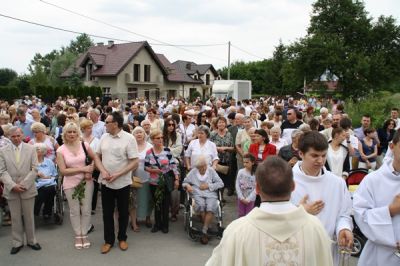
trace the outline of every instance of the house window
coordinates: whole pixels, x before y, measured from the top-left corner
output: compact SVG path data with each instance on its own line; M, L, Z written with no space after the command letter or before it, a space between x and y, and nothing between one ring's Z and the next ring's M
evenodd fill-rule
M92 80L92 75L91 77L92 69L92 64L87 64L86 71L86 81Z
M148 90L147 89L144 93L146 101L147 100L151 99L150 98L150 91Z
M144 81L146 82L150 82L150 72L151 66L149 65L144 65Z
M134 64L133 75L134 82L135 81L140 81L140 64Z
M157 100L160 99L160 89L158 88L156 88L156 98Z
M136 88L128 88L128 100L130 100L138 98L138 89Z
M206 85L210 85L210 74L206 74Z
M109 87L105 87L101 88L103 89L103 96L108 97L112 96L111 95L111 88Z

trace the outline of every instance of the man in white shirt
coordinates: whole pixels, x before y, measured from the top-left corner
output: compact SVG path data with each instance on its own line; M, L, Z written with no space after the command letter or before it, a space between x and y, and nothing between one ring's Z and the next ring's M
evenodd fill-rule
M396 123L396 128L395 128L396 130L400 128L400 122L399 113L399 109L397 108L392 108L391 111L391 119L393 119Z
M335 265L338 265L338 252L339 247L347 248L351 249L353 242L351 211L352 204L350 195L345 182L342 178L335 175L325 168L326 156L328 149L328 143L323 135L315 131L305 133L300 138L298 146L300 156L303 160L297 162L293 168L294 180L297 186L292 194L291 201L295 204L303 204L308 212L317 216L324 226L329 236L332 240L337 242L332 251Z
M101 192L103 212L104 234L105 243L100 250L104 254L109 252L115 242L114 223L115 202L118 210L118 239L120 249L124 251L128 249L128 245L126 241L127 237L126 232L129 219L129 195L130 191L132 171L138 167L138 150L136 141L133 135L122 130L123 122L123 116L118 112L113 112L105 119L107 133L103 135L98 146L97 153L100 157L104 166L108 173L107 176L101 175L98 182L102 184Z
M363 250L359 261L359 265L368 266L391 266L400 265L400 132L397 130L389 147L393 155L393 160L384 161L383 165L377 170L366 176L361 183L354 195L353 202L355 219L362 232L368 239L368 240Z
M219 245L215 248L211 257L205 265L210 266L221 266L242 265L246 266L261 265L289 265L326 266L333 265L331 253L331 242L320 221L315 217L307 213L302 206L298 207L290 202L291 193L295 187L291 167L282 159L272 155L259 165L256 172L256 192L260 195L262 202L260 208L255 208L247 215L232 222L226 229Z

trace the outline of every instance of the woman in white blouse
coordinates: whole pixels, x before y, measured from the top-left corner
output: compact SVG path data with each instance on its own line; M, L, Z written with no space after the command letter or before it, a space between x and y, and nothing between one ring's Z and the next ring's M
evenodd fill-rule
M329 143L328 151L326 156L327 160L326 159L325 167L330 171L336 175L340 177L347 178L350 170L349 151L348 147L344 146L342 143L346 138L346 133L342 127L332 129L332 139Z
M185 153L185 160L186 166L188 170L192 169L194 165L198 158L202 155L206 157L208 161L209 165L216 169L216 164L217 166L219 160L218 155L217 148L215 144L209 140L210 134L210 129L206 126L199 126L196 132L197 134L197 139L191 141Z

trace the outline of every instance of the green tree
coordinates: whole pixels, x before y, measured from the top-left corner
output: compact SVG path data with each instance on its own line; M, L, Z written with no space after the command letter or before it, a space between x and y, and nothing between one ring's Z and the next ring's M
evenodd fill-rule
M5 86L9 84L11 82L16 79L18 75L17 72L11 69L7 68L1 68L0 71L0 86Z
M67 50L72 53L76 55L82 54L82 53L86 52L89 48L90 47L94 45L94 43L92 39L88 35L84 33L84 34L79 35L76 39L71 41L70 44L66 49Z
M22 95L29 95L33 94L33 92L30 85L30 76L26 74L22 74L24 75L20 75L10 83L10 85L16 87Z

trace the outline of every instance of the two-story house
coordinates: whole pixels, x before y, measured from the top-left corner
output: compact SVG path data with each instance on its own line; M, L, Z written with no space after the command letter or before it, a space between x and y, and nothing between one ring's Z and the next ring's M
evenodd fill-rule
M162 97L189 97L190 93L195 89L199 91L203 96L209 95L210 91L209 87L217 73L213 67L201 68L197 75L186 71L182 71L179 65L171 64L164 55L155 53L150 45L146 42L140 42L117 44L110 40L107 45L99 43L95 46L90 47L87 52L81 55L77 60L74 65L69 67L60 77L67 78L76 73L82 78L84 86L98 86L102 88L104 95L125 100L129 100L141 97L149 99L156 99Z

